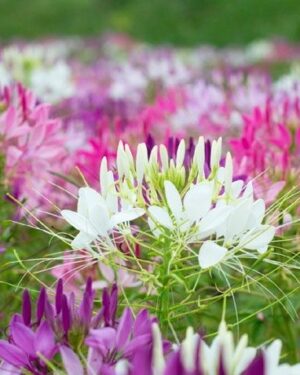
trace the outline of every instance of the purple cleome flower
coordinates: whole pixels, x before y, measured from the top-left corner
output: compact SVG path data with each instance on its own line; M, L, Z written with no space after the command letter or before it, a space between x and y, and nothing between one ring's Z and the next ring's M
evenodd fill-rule
M225 323L221 323L219 333L209 347L198 333L193 333L193 329L188 329L186 337L181 344L172 346L169 341L163 340L158 325L157 319L150 316L148 310L142 310L135 315L129 307L125 308L120 318L117 320L118 292L115 285L110 291L105 289L102 294L102 305L98 312L94 314L94 294L90 278L86 285L81 302L77 304L73 293L67 296L64 292L62 280L58 282L54 301L50 302L46 290L42 288L37 299L35 314L33 313L31 297L27 290L23 295L22 314L16 314L11 318L7 340L0 340L0 357L2 361L0 368L0 374L27 374L42 375L56 373L65 373L69 375L196 375L231 375L233 370L235 375L269 375L268 364L271 357L276 352L269 349L258 352L253 348L248 348L245 340L235 347L231 333L227 329Z

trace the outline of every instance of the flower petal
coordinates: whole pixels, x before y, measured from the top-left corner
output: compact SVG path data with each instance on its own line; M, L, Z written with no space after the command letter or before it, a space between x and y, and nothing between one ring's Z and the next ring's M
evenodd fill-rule
M206 183L202 183L193 186L189 189L184 198L184 206L186 214L190 221L194 222L200 220L209 210L211 206L212 200L212 186Z
M28 358L26 354L20 349L14 345L11 344L6 341L2 340L0 340L0 358L12 365L14 366L21 367L26 366L28 363Z
M11 323L10 328L11 333L14 343L21 349L25 351L28 355L32 356L36 356L36 352L34 346L34 334L32 330L23 324L14 321L14 322Z
M87 234L83 232L80 232L74 239L71 244L72 248L76 250L87 249L91 248L89 247L90 243L95 239L95 236L92 236Z
M54 334L48 323L45 320L38 328L36 332L35 342L34 340L35 348L37 353L40 353L48 359L51 359L55 353L56 346L55 343L55 339Z
M63 210L62 209L61 214L65 220L75 228L80 231L82 231L88 234L92 235L97 236L97 232L86 217L81 215L76 212L69 210Z
M127 211L120 212L112 216L111 221L112 226L115 226L122 223L134 220L142 216L145 212L143 209L139 208L134 208L136 209L125 210Z
M165 181L164 185L166 198L168 206L177 221L181 219L183 210L181 198L179 193L174 184L169 181Z
M252 203L250 199L246 199L246 200L241 201L241 203L232 209L226 221L226 225L225 240L230 242L234 237L234 236L238 236L245 232L247 223L248 222L251 210Z
M258 227L251 230L244 235L240 241L239 246L250 250L256 250L262 253L266 251L269 244L273 238L276 230L275 227L268 225L262 225Z
M91 208L93 208L95 205L106 206L106 203L104 199L98 192L93 189L89 187L84 187L79 189L78 212L79 213L85 216L87 216L87 215Z
M116 336L117 345L118 349L122 349L124 345L125 345L128 339L132 329L133 325L133 316L131 311L130 308L126 308L123 313L121 318L119 324L117 331L117 338Z
M160 225L167 228L172 230L174 227L171 219L166 209L156 206L150 206L149 208L149 212L152 217L156 223L157 222Z
M71 349L65 346L61 346L60 348L60 352L65 370L66 370L67 375L75 375L73 374L80 375L84 375L84 370L78 357Z
M206 269L204 268L209 268L216 265L217 264L224 258L228 251L227 248L221 246L212 241L205 241L200 250L198 258L199 262L201 268Z
M204 238L212 234L227 218L230 212L230 208L227 206L219 206L221 207L216 207L208 212L208 214L201 220L200 224L200 228L199 232L200 238Z

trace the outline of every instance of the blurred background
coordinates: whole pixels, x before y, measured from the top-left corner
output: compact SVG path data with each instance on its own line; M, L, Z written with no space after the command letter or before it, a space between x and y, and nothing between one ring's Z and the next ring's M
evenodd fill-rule
M300 41L300 0L158 0L0 0L0 37L2 41L19 38L34 38L50 36L98 35L105 31L124 32L139 40L154 43L169 43L188 46L200 43L210 43L219 46L230 44L243 44L257 39L277 37L282 37L292 41Z

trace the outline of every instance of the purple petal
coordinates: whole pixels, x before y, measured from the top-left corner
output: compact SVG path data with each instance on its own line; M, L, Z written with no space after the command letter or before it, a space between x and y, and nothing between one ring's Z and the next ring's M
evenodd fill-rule
M65 346L61 346L60 348L60 352L65 370L66 370L67 375L84 375L84 370L80 361L77 355L69 348Z
M51 359L55 353L56 349L55 341L55 337L53 332L48 323L48 322L45 321L41 323L36 332L35 340L34 341L36 353L40 353L48 359Z
M184 370L182 366L180 355L180 352L178 351L176 352L171 354L166 365L166 367L164 373L166 375L172 374L173 375L180 375L184 374Z
M123 348L128 340L132 330L132 328L134 321L132 313L130 309L131 308L125 308L125 309L120 320L119 325L117 331L117 335L116 340L117 348L119 349Z
M220 354L219 361L218 375L227 375L226 372L224 364L223 355L222 351Z
M107 288L104 288L102 294L102 298L103 314L106 326L107 325L109 325L110 317L110 299Z
M67 300L67 298L64 294L63 296L62 303L62 321L64 332L67 333L71 327L71 315Z
M146 145L148 153L148 158L150 155L151 151L153 148L155 144L154 138L153 138L149 133L146 139Z
M103 318L103 314L104 312L102 307L97 314L92 318L91 328L97 329L100 324Z
M95 329L90 330L90 335L86 338L85 343L89 346L93 348L97 349L105 353L109 350L111 350L115 349L116 339L116 330L110 327L104 327L106 328L98 329L93 330Z
M45 310L46 296L46 289L44 288L42 288L39 294L39 296L37 302L37 309L36 313L37 319L38 324L39 324L43 316Z
M116 284L114 284L111 291L110 302L110 315L112 323L113 324L115 323L116 315L118 304L118 289Z
M82 323L88 327L90 323L92 317L93 299L92 284L92 280L90 277L87 282L85 291L83 297L83 299L79 308L79 315L81 319Z
M30 356L36 357L36 354L34 346L34 337L35 337L34 333L30 328L23 324L17 322L13 322L10 326L10 330L14 343L21 349Z
M88 355L87 363L88 371L88 375L90 375L99 374L103 361L103 359L101 355L99 355L99 351L94 349L95 348L89 348Z
M62 306L63 292L63 280L61 279L59 279L57 285L56 291L55 300L56 313L59 314L61 310Z
M147 347L139 347L134 354L134 356L131 362L132 364L132 369L130 373L132 375L153 375L152 368L152 351L151 346ZM174 375L171 373L166 373L166 375Z
M90 276L87 280L85 289L85 293L86 293L92 297L93 296L92 285L92 279Z
M111 293L108 292L107 288L104 289L102 294L102 298L103 314L106 326L110 326L110 325L114 326L115 322L115 318L117 309L118 299L118 289L115 283L111 289Z
M264 375L265 373L265 364L264 357L261 355L259 355L253 360L246 370L245 369L244 375Z
M21 375L21 370L14 366L6 362L3 362L0 366L0 375Z
M22 313L24 324L29 326L31 322L31 300L30 295L27 289L25 289L23 294L22 309Z
M124 348L124 352L123 352L125 357L132 357L138 349L142 347L147 348L152 342L152 335L150 334L144 334L146 335L141 335L137 337L130 341L130 343Z
M53 324L54 320L54 310L46 295L45 304L45 317L49 323L49 324Z
M0 340L0 358L12 365L18 367L23 367L27 365L28 363L28 358L27 354L17 347L3 340Z
M152 323L150 319L148 311L146 309L142 309L138 314L135 320L134 328L133 333L134 336L143 335L149 333L147 334L151 334L151 327Z

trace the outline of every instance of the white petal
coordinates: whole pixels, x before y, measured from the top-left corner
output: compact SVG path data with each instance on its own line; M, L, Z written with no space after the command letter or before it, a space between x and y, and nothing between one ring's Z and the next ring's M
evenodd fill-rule
M95 206L91 208L90 213L89 220L96 233L97 233L102 236L106 236L108 231L112 229L110 225L110 220L109 213L106 207L104 207L100 205L95 205Z
M282 347L282 341L278 339L273 342L265 349L264 350L264 358L265 356L267 374L272 374L272 370L276 370L280 360L280 355Z
M134 163L133 155L132 154L130 148L128 144L125 144L125 152L127 156L127 158L130 164L133 165Z
M90 243L97 238L94 236L89 235L83 232L80 232L74 239L71 244L72 248L76 250L86 249L89 250L90 248Z
M84 212L88 212L89 214L89 210L96 204L106 206L106 203L103 197L95 190L89 187L79 188L78 212L78 213L82 214Z
M250 231L245 234L240 241L239 246L252 250L257 250L262 253L263 252L265 252L268 245L270 243L274 236L276 231L275 227L268 225L262 225Z
M174 184L169 181L165 181L164 185L167 203L172 213L177 221L180 221L182 217L182 211L183 211L182 207L182 203L180 195Z
M186 213L191 222L197 221L205 215L209 210L211 206L212 196L212 186L206 183L203 183L192 186L186 194L184 198L184 206Z
M256 349L251 347L248 347L244 349L244 350L240 355L237 362L236 367L236 374L242 374L245 370L248 367L255 357L256 353Z
M118 375L128 375L129 373L129 369L130 367L128 361L125 359L121 359L116 363L115 368L115 374Z
M152 357L152 362L153 374L158 375L163 375L165 366L165 361L163 351L163 343L160 330L157 323L152 323L152 336L153 340Z
M106 199L107 206L111 215L118 211L118 198L115 192L112 191L107 194Z
M225 168L223 167L219 167L217 171L217 173L216 177L217 181L221 184L224 184L225 176Z
M160 155L160 159L162 166L162 170L164 170L168 169L169 161L169 157L167 149L165 145L160 145L159 150Z
M157 164L158 154L158 147L156 144L152 149L150 154L149 161L150 164L155 164L153 165Z
M149 208L149 212L155 222L156 222L162 226L170 229L174 229L172 228L174 227L171 219L166 209L156 206L150 206Z
M107 158L105 157L103 157L101 161L100 168L100 172L99 176L100 178L100 183L101 193L104 194L107 192L107 172L108 174Z
M122 142L120 140L117 151L117 156L116 161L119 178L122 178L125 174L126 178L130 173L130 160L128 159L128 155L126 154L124 146Z
M231 188L231 192L233 196L234 197L236 198L240 196L242 189L244 185L244 181L242 180L239 180L232 182Z
M233 166L232 157L229 151L226 155L225 170L225 192L228 193L231 191L232 180L233 174Z
M137 146L136 164L137 182L140 184L142 182L144 175L145 169L148 163L147 148L145 144L146 143L142 143Z
M161 232L157 226L153 221L153 220L150 219L152 218L148 218L148 223L149 227L152 232L154 236L158 238L161 234Z
M201 220L199 234L201 238L205 238L205 237L214 233L218 227L224 223L228 216L230 212L230 207L226 206L219 206L221 207L216 207L207 213L207 215Z
M145 212L143 209L139 208L129 210L120 212L112 216L111 221L112 226L115 226L122 223L134 220L142 216Z
M195 149L193 161L197 167L198 168L198 172L201 178L203 176L205 157L205 148L204 137L200 136Z
M243 197L248 198L253 198L253 186L252 182L249 182L246 187L243 193Z
M186 372L191 373L195 371L195 358L197 357L197 353L199 337L198 334L195 334L192 327L188 327L186 334L186 338L183 340L180 351L181 361Z
M227 248L221 246L212 241L207 241L206 240L200 249L199 256L198 256L200 267L204 269L207 268L214 266L224 259L224 258L227 253Z
M225 240L231 242L229 241L233 240L234 236L238 236L244 232L248 228L246 227L250 214L250 210L252 205L251 200L247 199L246 200L242 200L240 204L239 204L231 210L231 212L226 221L226 229Z
M185 153L185 141L182 139L179 144L176 155L176 166L177 168L181 167L184 161Z
M97 232L90 222L87 218L81 215L76 212L69 210L64 210L60 212L62 213L61 214L65 220L75 228L80 231L82 231L88 234L96 236Z
M250 216L247 224L247 228L250 229L257 226L261 224L265 214L265 203L263 199L257 199L259 200L255 201L252 207Z

